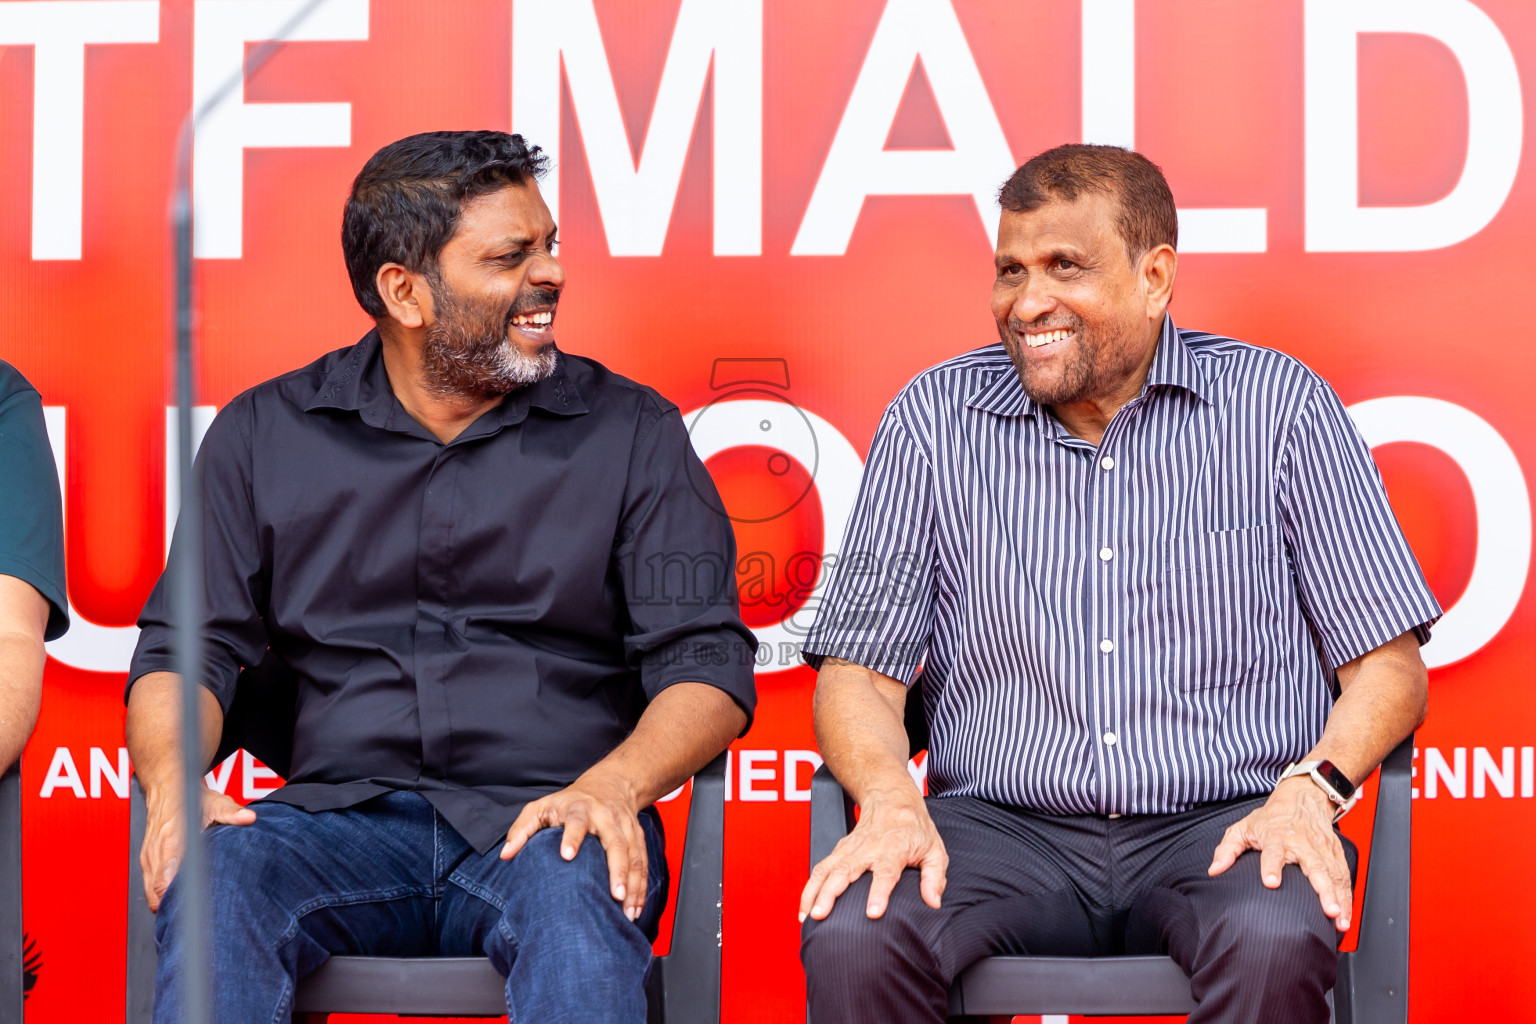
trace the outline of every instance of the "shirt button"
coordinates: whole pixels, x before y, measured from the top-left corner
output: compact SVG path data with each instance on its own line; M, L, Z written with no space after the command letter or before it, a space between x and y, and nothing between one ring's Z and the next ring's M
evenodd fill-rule
M1101 561L1106 562L1110 561L1114 557L1114 553L1112 549L1108 547L1104 547L1099 550L1098 556Z
M1115 461L1112 457L1106 456L1100 460L1101 467L1106 471L1114 469Z
M1106 746L1115 746L1119 740L1113 731L1106 731L1102 737L1103 741Z
M1110 653L1114 650L1115 646L1112 640L1106 638L1102 640L1099 645L1099 649L1104 653Z

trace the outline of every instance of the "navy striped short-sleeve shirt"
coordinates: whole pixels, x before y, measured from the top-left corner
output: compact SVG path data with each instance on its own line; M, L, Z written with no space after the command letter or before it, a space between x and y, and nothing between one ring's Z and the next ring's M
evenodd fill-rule
M1333 699L1332 669L1412 629L1423 643L1440 612L1388 503L1370 452L1330 385L1290 356L1223 337L1178 329L1166 318L1146 386L1113 417L1098 447L1076 437L1027 396L1001 344L963 355L920 374L890 404L877 431L843 547L804 648L813 665L831 655L910 683L921 665L931 741L927 771L931 793L973 796L1057 814L1164 813L1265 791L1318 740Z

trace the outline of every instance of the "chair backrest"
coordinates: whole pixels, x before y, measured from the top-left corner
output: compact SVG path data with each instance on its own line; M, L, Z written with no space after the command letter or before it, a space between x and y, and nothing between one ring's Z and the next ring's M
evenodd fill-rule
M24 994L23 975L22 875L21 852L21 794L19 768L18 764L0 776L0 1021L21 1021Z

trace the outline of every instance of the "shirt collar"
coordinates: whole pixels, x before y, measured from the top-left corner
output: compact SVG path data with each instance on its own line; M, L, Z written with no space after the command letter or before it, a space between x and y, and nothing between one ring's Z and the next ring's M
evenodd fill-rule
M1171 317L1165 314L1158 344L1142 393L1153 386L1175 386L1188 391L1209 404L1211 400L1208 393L1210 382L1184 342Z
M1211 401L1206 393L1209 383L1169 315L1165 314L1156 350L1142 393L1155 386L1175 386L1187 390L1204 401ZM965 400L968 407L1002 416L1034 416L1038 410L1038 404L1026 394L1017 372L1011 363Z
M1002 370L991 378L983 387L968 398L966 403L968 407L1002 416L1017 416L1034 415L1037 405L1025 392L1017 371L1010 361Z
M327 375L306 407L306 411L326 408L357 411L369 425L383 427L387 425L398 403L390 387L382 356L382 342L375 328L355 344ZM526 418L529 408L536 407L557 415L574 416L590 411L580 390L569 375L565 353L557 352L556 368L552 374L533 385L510 393L498 407L481 419L497 427L515 424Z

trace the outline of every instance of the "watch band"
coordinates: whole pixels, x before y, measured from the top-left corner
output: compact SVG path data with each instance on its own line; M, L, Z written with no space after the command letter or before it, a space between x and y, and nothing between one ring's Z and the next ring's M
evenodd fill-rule
M1334 822L1338 820L1353 807L1359 795L1359 788L1354 785L1345 774L1329 761L1325 759L1290 763L1277 782L1302 775L1308 777L1320 788L1335 807Z

